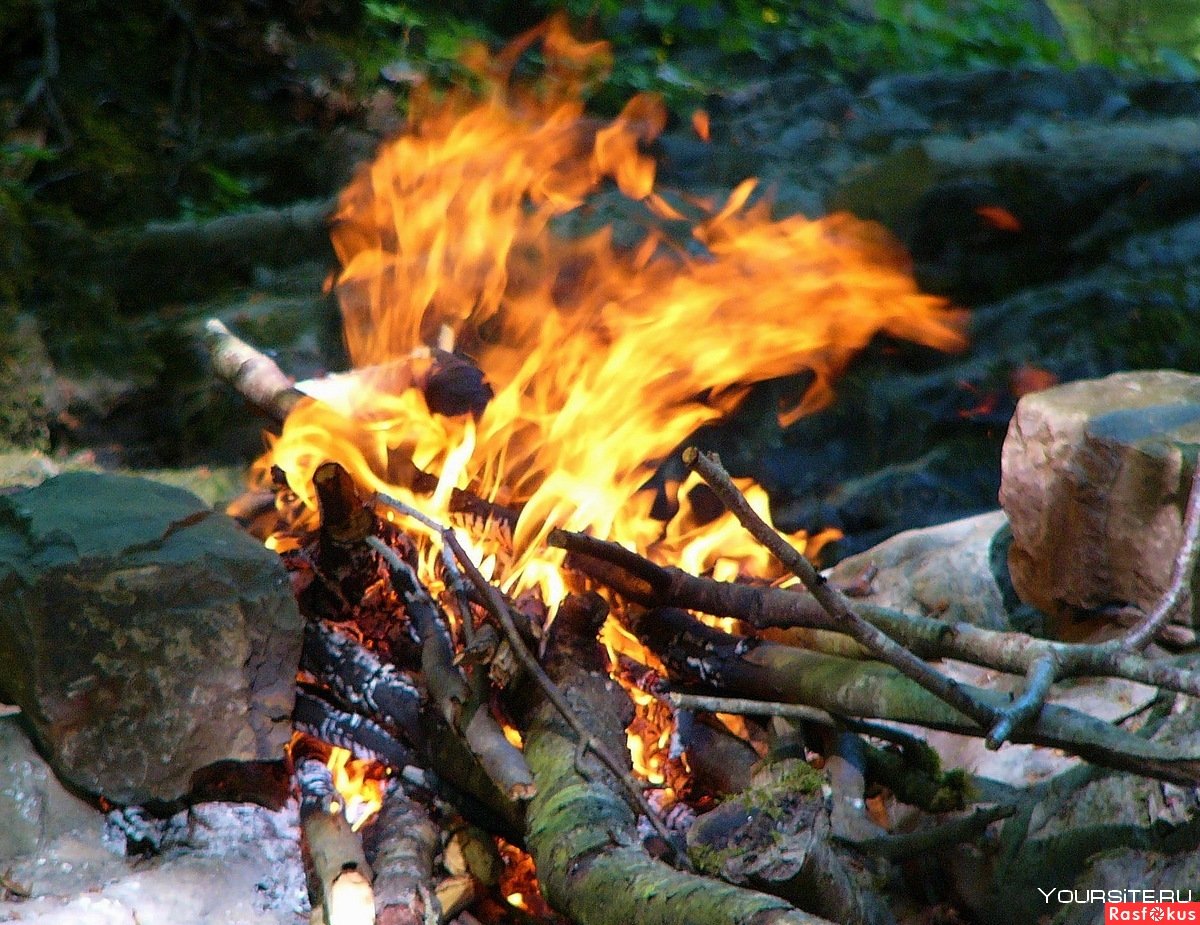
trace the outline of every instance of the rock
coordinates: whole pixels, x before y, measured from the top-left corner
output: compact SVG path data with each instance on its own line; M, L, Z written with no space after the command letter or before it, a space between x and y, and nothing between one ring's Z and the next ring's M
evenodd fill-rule
M1103 379L1071 383L1026 396L1019 403L1003 447L1000 501L1010 520L1013 538L1009 559L1012 580L1019 597L1057 620L1059 631L1072 619L1112 604L1133 604L1149 610L1167 587L1182 532L1182 516L1195 463L1194 445L1200 442L1200 377L1169 371L1116 374Z
M869 569L874 573L869 582L870 594L860 599L916 615L933 617L951 622L965 622L988 629L1005 630L1010 629L1003 592L992 571L990 560L993 540L1006 521L1003 512L996 511L930 528L900 533L872 549L841 561L830 572L831 580L850 586Z
M6 823L0 830L0 868L12 869L21 859L43 855L53 843L70 837L99 841L104 827L103 818L97 810L65 789L22 731L16 717L0 718L0 816ZM32 892L39 886L31 878L39 871L30 871L30 879L15 878Z
M285 572L275 555L187 491L132 477L72 471L51 479L36 488L0 498L0 625L0 686L3 696L20 706L42 751L64 782L119 804L177 800L190 793L194 775L218 761L276 760L288 738L302 625Z

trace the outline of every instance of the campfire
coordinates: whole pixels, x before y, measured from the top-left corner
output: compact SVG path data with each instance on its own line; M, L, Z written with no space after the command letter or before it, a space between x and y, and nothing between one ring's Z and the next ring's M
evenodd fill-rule
M332 233L341 268L331 281L342 308L353 371L298 383L215 321L208 329L217 370L282 423L237 513L286 563L308 625L291 749L318 901L327 922L505 919L505 907L598 922L595 892L629 882L667 901L691 891L726 920L763 913L784 921L813 921L758 893L726 887L693 872L682 844L695 815L723 795L713 767L736 753L747 766L763 752L764 727L748 725L727 702L688 698L686 688L776 700L818 668L805 651L736 635L776 624L841 630L941 700L940 728L1048 743L1119 767L1149 760L1123 740L1098 744L1094 727L1029 731L1027 718L964 694L855 613L806 563L834 533L781 537L771 530L766 493L687 445L698 430L733 413L755 384L791 376L806 383L778 414L786 422L828 403L836 377L873 338L885 335L948 351L963 346L963 314L915 288L901 251L879 226L849 216L771 218L769 199L748 179L722 200L656 188L653 146L668 117L659 100L637 96L610 122L585 112L585 92L609 64L605 45L579 43L553 20L496 56L474 55L475 91L418 92L408 126L342 194ZM502 862L489 876L464 861L431 893L433 852L447 841L425 831L431 816L460 818L502 841L487 850ZM850 921L876 921L846 880L811 908L818 914ZM877 708L834 700L786 715L829 726ZM602 218L616 209L642 232L620 241ZM813 788L800 771L785 781L791 800ZM809 732L802 755L816 756L829 741ZM360 837L381 844L372 873ZM1010 656L1022 674L1038 653ZM1157 772L1186 778L1164 757ZM895 735L909 758L921 746ZM945 780L927 781L950 803ZM888 731L847 726L886 740Z

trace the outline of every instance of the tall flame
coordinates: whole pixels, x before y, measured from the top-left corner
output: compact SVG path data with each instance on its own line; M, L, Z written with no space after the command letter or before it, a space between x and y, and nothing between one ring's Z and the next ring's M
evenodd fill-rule
M324 459L337 459L366 487L398 494L397 459L442 474L444 486L466 487L502 503L524 505L513 539L518 556L502 579L507 586L534 581L542 537L553 527L584 530L675 559L697 537L681 526L668 530L649 516L650 500L641 490L657 465L699 426L731 410L754 383L807 370L815 382L789 418L826 404L836 375L879 331L945 350L961 346L961 317L940 299L918 293L901 251L882 228L841 213L813 221L800 216L772 222L767 204L749 205L755 184L747 180L721 206L677 199L674 206L654 190L655 162L643 151L665 126L665 110L653 96L637 96L607 125L585 115L580 90L607 67L606 47L574 41L559 18L532 32L495 60L476 50L471 57L487 91L483 98L460 92L414 99L408 130L388 144L342 195L332 237L343 268L337 282L351 357L359 369L385 370L451 329L458 347L475 359L497 393L478 421L432 416L417 391L380 385L390 377L363 372L294 411L270 453L301 497L310 500L311 473ZM581 238L556 233L556 219L586 211L590 195L613 183L627 199L629 210L652 228L636 246L618 246L608 228ZM510 78L522 52L539 40L545 65L539 79L521 85ZM709 545L693 567L709 568L731 548ZM689 236L660 230L684 226L684 211L693 216Z

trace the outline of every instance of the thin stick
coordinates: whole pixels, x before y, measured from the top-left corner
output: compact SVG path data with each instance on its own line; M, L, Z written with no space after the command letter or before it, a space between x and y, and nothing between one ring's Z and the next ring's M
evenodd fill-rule
M748 532L785 566L796 575L825 611L853 637L879 659L891 665L913 681L985 729L992 727L999 719L995 710L973 697L952 679L939 673L855 612L850 601L819 574L810 562L756 513L733 483L715 455L702 454L690 446L683 454L684 462L701 476Z
M640 786L606 747L592 735L571 708L564 696L526 645L501 596L477 568L451 528L443 528L442 539L451 549L469 579L482 596L487 609L502 627L513 651L523 666L535 679L551 703L579 738L580 747L590 750L620 781L636 812L643 814L674 853L677 862L685 867L689 866L686 857L675 848L671 834L645 797Z
M803 705L729 697L691 694L673 691L666 694L667 700L676 708L737 715L768 716L809 721L832 727L840 726L838 718L824 710Z
M1060 665L1054 653L1050 652L1039 656L1030 667L1024 691L1008 708L1000 711L1000 717L985 739L985 745L990 750L996 750L1018 729L1035 717L1044 705L1049 690L1058 677Z
M1171 580L1166 590L1156 605L1143 620L1119 640L1120 647L1127 651L1137 651L1145 648L1178 607L1190 585L1200 551L1200 466L1196 467L1193 477L1189 499L1186 507L1181 544L1176 556Z

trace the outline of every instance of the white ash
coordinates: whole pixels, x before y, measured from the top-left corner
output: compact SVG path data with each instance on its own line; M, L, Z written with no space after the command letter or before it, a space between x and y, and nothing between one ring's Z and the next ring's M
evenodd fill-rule
M277 812L249 804L205 803L165 820L155 820L136 810L108 814L103 834L89 844L78 838L65 839L48 847L41 857L11 871L13 881L34 884L34 898L0 903L0 920L55 925L124 925L168 921L175 925L306 925L310 914L301 854L298 805L294 799ZM126 856L126 846L143 851L142 856Z

